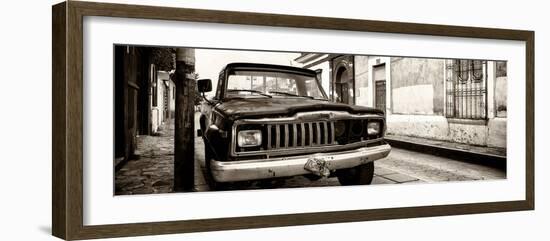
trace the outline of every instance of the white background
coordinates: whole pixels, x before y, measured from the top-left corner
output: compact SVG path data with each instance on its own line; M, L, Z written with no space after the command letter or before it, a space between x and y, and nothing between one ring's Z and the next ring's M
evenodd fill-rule
M524 132L525 94L525 46L522 42L405 35L285 28L150 20L95 17L86 17L84 23L84 144L83 160L84 180L84 225L150 222L227 217L366 209L517 200L525 200L525 137ZM510 93L508 97L508 145L515 147L508 150L508 171L506 180L409 185L391 185L243 191L208 193L187 193L152 195L113 196L112 191L114 170L111 161L113 154L113 88L113 43L128 43L144 45L183 46L194 46L218 48L238 48L317 52L332 51L338 53L401 55L424 57L446 57L508 60L508 73ZM222 42L219 37L224 36Z
M549 53L550 31L546 23L549 19L546 5L533 1L523 1L511 3L498 2L464 1L454 5L440 1L423 2L417 1L379 1L371 3L344 1L325 3L318 1L231 1L202 1L161 1L170 6L280 13L355 18L508 28L536 30L536 91L538 107L537 112L536 195L536 211L383 221L233 231L157 236L158 240L267 240L304 239L331 240L345 238L360 240L370 239L475 240L483 239L498 240L523 240L527 234L531 240L547 240L550 236L547 229L550 218L549 189L546 185L550 180L544 171L550 169L546 156L544 135L548 133L548 127L543 126L548 115L543 104L547 102L544 91L548 89L549 73L542 68L550 64L544 53ZM2 192L0 204L1 240L54 240L49 234L51 223L51 61L51 5L57 2L45 1L9 1L1 7L2 41L2 93L0 99L2 104L0 157L2 170L0 177ZM150 236L127 240L151 240ZM136 0L132 3L148 2Z

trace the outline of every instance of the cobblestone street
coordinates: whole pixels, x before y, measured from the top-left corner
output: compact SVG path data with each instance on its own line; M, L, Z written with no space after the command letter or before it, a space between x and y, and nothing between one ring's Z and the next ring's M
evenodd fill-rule
M115 192L117 195L124 194L136 194L159 193L172 192L173 174L173 140L174 142L173 133L174 129L172 123L167 123L161 131L156 136L149 136L145 135L137 137L137 142L136 159L128 161L121 169L117 171L115 178Z
M390 155L386 158L375 162L375 175L372 185L385 184L412 184L448 181L466 181L500 179L505 178L505 172L499 169L406 150L393 147ZM154 136L139 136L135 160L130 160L115 174L115 195L134 194L167 193L172 191L173 175L173 125L170 121ZM340 186L336 177L311 181L304 177L295 177L284 180L279 180L268 183L261 182L245 187L236 187L236 189L281 188L324 186ZM204 153L204 146L201 137L195 137L195 191L208 191L209 188L205 180Z

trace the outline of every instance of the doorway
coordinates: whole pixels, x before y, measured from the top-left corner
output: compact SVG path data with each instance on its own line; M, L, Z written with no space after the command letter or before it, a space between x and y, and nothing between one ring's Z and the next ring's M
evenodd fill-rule
M332 93L332 97L335 102L348 104L352 105L355 104L355 82L353 64L353 55L345 55L333 59L331 64L332 64L333 73L332 78L332 85L333 89Z
M350 101L349 88L350 78L349 74L349 70L344 67L340 67L337 72L337 76L335 84L335 97L336 102L343 103L349 103Z
M386 110L386 69L385 64L384 64L373 67L373 71L374 93L375 97L374 102L375 108L379 109L385 112Z

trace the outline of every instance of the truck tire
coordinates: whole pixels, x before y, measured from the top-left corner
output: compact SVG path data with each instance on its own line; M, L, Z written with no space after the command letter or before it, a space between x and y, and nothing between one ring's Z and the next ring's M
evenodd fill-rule
M345 186L352 185L368 185L372 182L374 174L374 162L369 162L371 163L364 164L353 168L337 170L336 175L341 185Z
M204 155L205 159L206 173L207 175L206 180L211 190L215 191L219 191L228 190L229 185L225 183L217 182L215 180L212 175L211 168L210 166L212 158L214 155L211 149L208 145L206 141L204 141L205 146L204 148L205 152Z

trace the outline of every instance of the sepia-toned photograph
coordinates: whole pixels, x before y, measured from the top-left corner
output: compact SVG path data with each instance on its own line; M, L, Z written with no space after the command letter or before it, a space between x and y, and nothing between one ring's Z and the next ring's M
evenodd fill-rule
M506 179L507 107L507 60L426 58L403 56L359 55L347 53L325 53L145 46L117 44L113 46L114 66L114 195L294 188L315 188L357 185L395 185L408 184L421 185L458 181L479 182Z

